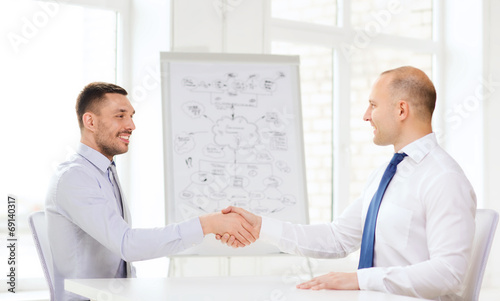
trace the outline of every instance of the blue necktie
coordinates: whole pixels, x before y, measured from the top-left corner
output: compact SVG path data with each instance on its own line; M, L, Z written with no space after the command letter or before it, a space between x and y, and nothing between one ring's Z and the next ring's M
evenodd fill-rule
M373 256L374 250L375 232L377 217L381 202L387 187L396 172L397 166L407 155L404 153L395 153L384 173L378 188L372 199L368 209L363 232L361 247L360 259L358 269L368 268L373 267Z

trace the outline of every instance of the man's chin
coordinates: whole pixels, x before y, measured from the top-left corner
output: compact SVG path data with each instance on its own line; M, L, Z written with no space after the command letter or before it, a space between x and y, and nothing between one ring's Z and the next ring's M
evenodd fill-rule
M392 144L388 142L376 137L374 137L373 140L374 144L380 146L386 146Z
M114 149L113 153L113 157L117 155L119 155L124 154L128 152L128 146L124 147L120 147L119 149Z
M127 153L129 148L128 149L128 145L124 147L119 150L119 154L118 152L117 155L122 154L123 154Z

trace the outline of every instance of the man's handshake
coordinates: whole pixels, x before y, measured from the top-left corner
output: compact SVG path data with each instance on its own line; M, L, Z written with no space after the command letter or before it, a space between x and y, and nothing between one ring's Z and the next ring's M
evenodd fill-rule
M241 208L231 206L221 211L223 213L214 213L200 216L200 221L204 235L211 233L216 234L216 238L227 245L235 248L247 246L254 242L258 239L260 232L262 218L251 213Z
M227 208L222 210L223 215L232 214L237 214L243 218L251 227L251 231L250 231L255 239L259 238L262 221L262 217L256 215L241 208L237 207L230 206ZM224 244L226 244L234 248L246 246L246 244L242 244L238 237L227 232L221 234L216 234L216 239L220 240Z

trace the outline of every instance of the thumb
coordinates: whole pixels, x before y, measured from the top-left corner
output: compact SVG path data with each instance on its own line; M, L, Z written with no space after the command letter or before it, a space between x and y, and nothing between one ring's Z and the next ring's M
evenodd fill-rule
M231 210L227 212L227 213L231 212L236 213L244 217L249 214L249 212L242 208L238 207L229 206L229 207L224 210L230 209Z
M226 207L228 208L222 209L221 213L222 212L223 214L227 214L233 211L233 207L231 206Z

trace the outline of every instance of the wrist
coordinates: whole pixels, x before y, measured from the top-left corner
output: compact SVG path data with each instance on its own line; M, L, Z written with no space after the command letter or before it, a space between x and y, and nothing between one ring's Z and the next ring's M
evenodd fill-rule
M261 230L262 226L262 216L257 216L257 224L255 228L256 228L257 232L260 235Z
M213 214L204 214L206 215L199 216L199 218L202 230L203 231L203 235L207 235L208 234L213 233Z

